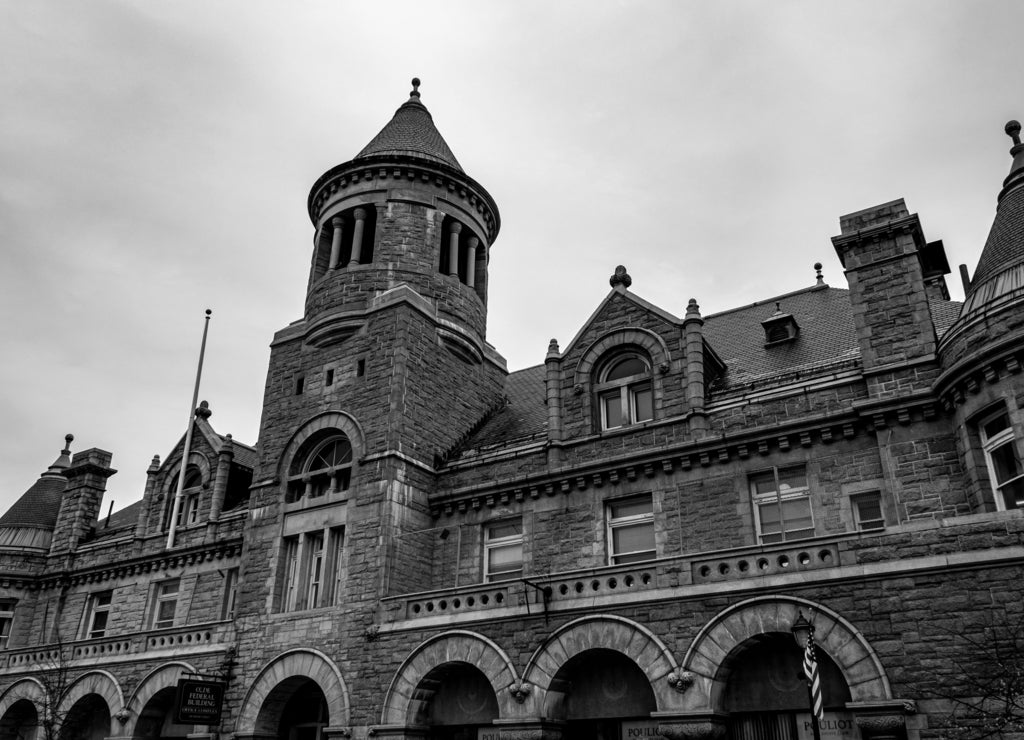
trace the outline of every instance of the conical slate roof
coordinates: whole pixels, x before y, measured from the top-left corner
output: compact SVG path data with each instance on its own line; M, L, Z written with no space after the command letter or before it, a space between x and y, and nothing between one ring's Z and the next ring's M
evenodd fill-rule
M413 88L408 101L398 108L390 122L356 155L355 160L373 156L386 155L398 155L418 158L446 165L460 172L464 172L451 150L434 125L431 114L421 102L418 88L420 81L415 77L412 81Z
M1019 138L1020 124L1012 120L1006 127L1007 133L1013 137L1014 145L1010 152L1014 157L1010 172L1000 193L996 216L971 283L971 293L975 292L985 282L1019 263L1024 263L1024 147Z
M61 497L67 481L62 472L70 466L70 443L74 437L69 434L65 436L66 443L57 459L40 477L0 518L0 529L28 528L53 529L60 509Z

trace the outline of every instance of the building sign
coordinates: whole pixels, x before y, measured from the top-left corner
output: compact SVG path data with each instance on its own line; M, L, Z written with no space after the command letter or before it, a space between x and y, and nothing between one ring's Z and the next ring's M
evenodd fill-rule
M620 740L643 740L656 739L660 740L663 736L657 733L658 722L654 721L624 721L621 725Z
M484 727L478 727L477 740L500 740L499 731L499 727L488 726Z
M225 686L222 682L182 678L178 680L176 697L174 723L179 724L192 724L215 725L220 724Z
M861 735L852 714L848 712L832 712L826 711L824 720L818 724L821 740L860 740ZM796 714L798 740L814 740L811 712Z

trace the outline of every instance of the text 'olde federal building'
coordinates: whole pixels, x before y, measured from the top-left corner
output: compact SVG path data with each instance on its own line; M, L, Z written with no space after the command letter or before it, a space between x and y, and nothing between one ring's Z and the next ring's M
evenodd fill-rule
M693 299L678 316L633 294L627 270L616 268L609 293L569 343L551 343L541 364L513 373L486 339L489 253L500 232L499 208L483 186L466 173L434 125L414 83L410 99L352 160L331 168L314 183L308 201L314 243L303 317L273 335L259 438L253 446L217 433L205 402L196 411L191 444L152 461L142 500L104 521L98 515L112 454L70 445L0 519L0 740L57 740L184 737L250 740L620 738L812 740L814 730L800 627L813 623L824 740L902 740L1021 729L993 682L1021 686L1024 549L1024 145L1014 122L1011 172L998 192L996 217L960 304L948 298L944 249L900 199L841 217L834 243L848 286L813 285L708 316ZM176 723L175 686L194 675L226 685L219 723ZM185 490L173 506L181 467Z

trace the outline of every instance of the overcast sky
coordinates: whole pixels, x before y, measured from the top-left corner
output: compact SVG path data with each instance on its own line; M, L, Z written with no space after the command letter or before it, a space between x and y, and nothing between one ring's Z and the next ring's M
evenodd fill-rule
M407 98L413 75L422 78L422 100L467 173L485 186L499 204L503 226L492 251L488 338L516 370L542 362L550 337L566 344L607 292L615 265L627 265L635 293L680 316L693 296L706 315L813 284L816 260L832 286L847 285L830 243L842 214L901 197L921 216L927 239L943 239L954 272L948 279L955 297L963 298L955 265L975 266L993 216L997 191L1011 164L1003 123L1024 114L1024 61L1019 52L1024 2L641 2L518 0L514 2L63 2L0 0L0 450L0 509L6 509L57 456L67 432L75 433L74 451L96 446L115 453L107 497L118 509L140 498L151 457L166 454L185 431L205 308L214 309L201 394L211 404L215 429L255 444L272 333L301 316L314 232L304 209L309 188L321 172L356 155Z

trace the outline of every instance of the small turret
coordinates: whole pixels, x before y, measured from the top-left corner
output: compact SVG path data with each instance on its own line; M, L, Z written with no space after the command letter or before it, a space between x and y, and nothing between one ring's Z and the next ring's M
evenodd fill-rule
M351 160L329 170L315 182L308 199L309 214L316 230L306 304L306 318L313 323L333 313L364 310L375 296L404 285L436 306L437 313L467 329L482 342L485 332L489 249L499 230L500 221L496 204L486 190L466 173L435 126L431 115L421 100L418 79L414 79L409 99L397 109L389 123Z

